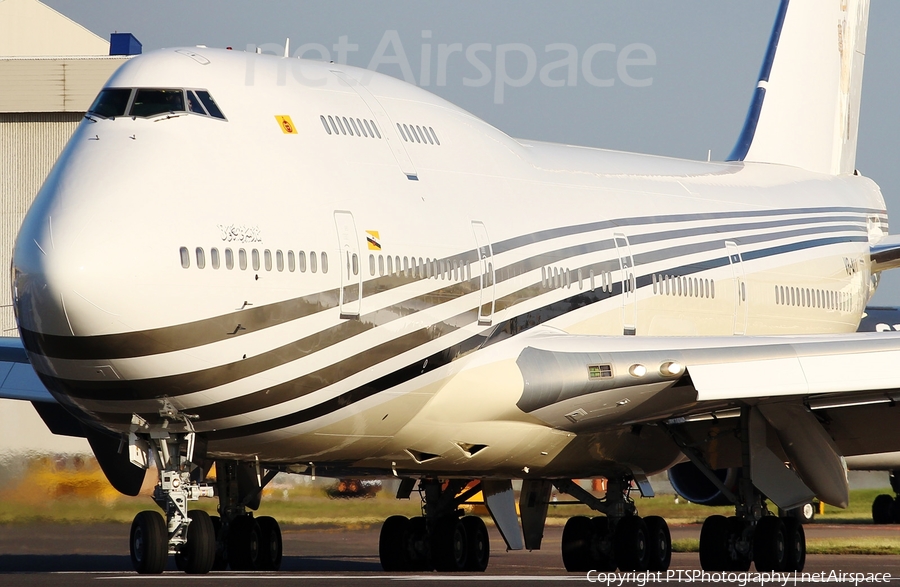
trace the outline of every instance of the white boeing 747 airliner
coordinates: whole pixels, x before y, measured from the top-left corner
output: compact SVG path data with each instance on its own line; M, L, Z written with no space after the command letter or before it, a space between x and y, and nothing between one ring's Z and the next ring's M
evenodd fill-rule
M133 58L111 77L60 157L21 225L13 260L14 300L21 338L6 341L4 396L31 399L54 432L87 436L109 480L123 493L136 494L151 461L160 471L154 498L165 513L142 511L131 526L131 556L138 573L160 573L171 553L186 572L279 569L282 535L274 518L253 516L262 488L276 473L399 478L401 499L418 487L424 515L386 519L379 544L385 570L485 571L490 553L484 521L460 514L459 505L479 490L509 549L539 549L553 486L599 512L569 519L561 541L567 570L665 570L672 554L666 521L639 515L631 494L653 495L646 476L673 468L673 481L688 498L703 485L736 506L734 517L710 516L701 530L700 557L704 569L799 570L805 562L805 538L798 522L773 515L814 498L843 507L849 498L844 457L900 450L894 401L900 397L900 338L890 333L854 334L881 272L900 265L900 239L889 237L885 204L877 185L854 170L868 0L782 0L746 125L728 162L698 162L515 139L426 91L378 73L342 65L204 48L161 50ZM601 500L572 479L606 476L609 490ZM187 509L190 501L216 495L220 516ZM512 480L522 481L517 513ZM215 485L205 477L215 463Z

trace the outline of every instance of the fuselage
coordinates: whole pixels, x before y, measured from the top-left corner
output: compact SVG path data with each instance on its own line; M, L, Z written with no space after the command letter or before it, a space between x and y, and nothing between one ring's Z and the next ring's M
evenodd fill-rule
M32 205L16 242L13 264L17 321L33 364L52 393L87 421L126 433L135 414L152 421L165 400L190 415L213 455L234 455L281 463L337 463L367 471L490 471L510 475L526 469L590 474L597 462L613 461L621 429L581 431L550 423L515 406L522 376L511 366L534 327L551 327L570 334L609 335L611 349L622 336L691 336L790 335L854 332L873 288L868 245L888 232L885 206L877 185L862 176L829 176L778 165L697 162L514 139L424 90L383 75L346 66L208 49L158 51L129 61L111 78L106 87L210 92L225 118L187 111L151 116L90 116L82 122ZM638 449L626 443L635 464L648 471L664 468L679 457L678 447Z

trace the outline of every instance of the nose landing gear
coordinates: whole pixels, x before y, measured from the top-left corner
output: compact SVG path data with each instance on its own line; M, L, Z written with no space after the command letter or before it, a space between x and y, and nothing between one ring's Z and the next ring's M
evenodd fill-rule
M159 472L159 482L152 497L165 514L150 510L140 512L133 520L130 536L130 552L134 569L140 574L158 574L164 571L169 554L173 555L178 569L190 574L205 574L212 570L223 570L230 565L232 569L246 571L279 570L282 558L282 536L277 520L266 516L255 518L248 510L258 508L262 488L273 479L278 471L272 469L263 475L258 463L241 463L234 461L216 461L217 488L201 482L204 470L195 464L194 453L196 438L189 416L179 412L167 403L159 413L165 425L152 427L140 417L134 416L134 431L130 434L129 449L134 456L133 460L146 466L148 452L152 449ZM201 510L188 510L188 502L218 495L220 516L212 516Z

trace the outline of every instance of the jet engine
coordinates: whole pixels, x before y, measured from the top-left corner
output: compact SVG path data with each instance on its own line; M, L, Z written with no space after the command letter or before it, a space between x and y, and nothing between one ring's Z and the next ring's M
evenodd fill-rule
M668 469L668 478L676 493L693 503L709 506L731 505L731 503L713 483L691 462L684 462ZM740 470L739 468L728 468L726 469L717 469L713 472L729 490L735 491Z

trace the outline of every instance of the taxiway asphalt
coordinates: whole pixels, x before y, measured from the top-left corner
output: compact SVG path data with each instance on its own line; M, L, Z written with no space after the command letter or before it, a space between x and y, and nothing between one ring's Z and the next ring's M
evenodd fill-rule
M284 558L281 572L252 574L227 572L198 576L188 576L175 570L171 559L168 571L160 576L140 576L132 572L128 549L129 526L120 524L69 525L63 524L0 525L0 585L31 587L112 587L118 585L220 585L232 586L313 584L327 586L359 585L372 586L406 584L477 584L519 587L530 585L590 584L584 574L567 573L563 570L560 552L561 526L547 526L542 550L533 552L505 552L499 534L491 527L492 552L488 573L475 575L389 574L382 572L378 558L378 528L353 529L321 529L302 527L283 527ZM900 579L900 556L809 555L805 571L811 573L889 573ZM900 538L900 526L833 524L813 524L805 527L809 538L842 538L884 536ZM697 553L675 553L673 557L671 570L681 570L683 580L691 577L687 572L700 569ZM673 539L699 537L699 525L672 526ZM694 584L706 583L695 579Z

